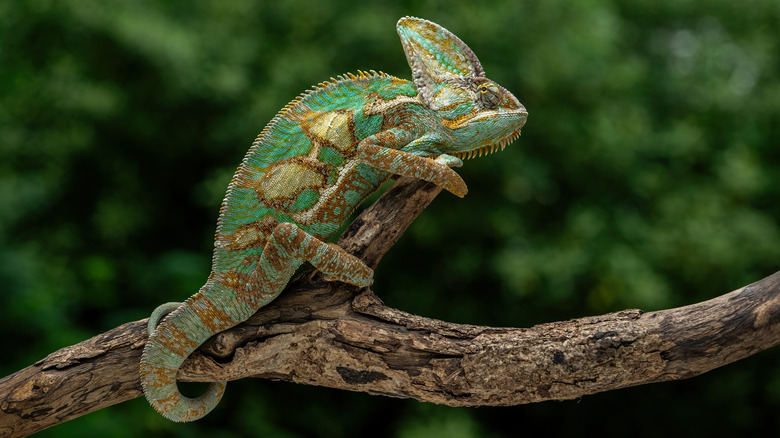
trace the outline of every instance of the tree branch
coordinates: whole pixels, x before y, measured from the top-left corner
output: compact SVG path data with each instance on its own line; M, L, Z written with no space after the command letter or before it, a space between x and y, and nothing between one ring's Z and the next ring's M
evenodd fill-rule
M780 272L728 294L691 306L646 313L636 310L540 325L525 329L484 327L450 323L408 314L385 306L369 289L359 293L349 286L324 282L311 271L294 280L277 300L266 306L246 322L212 338L186 361L179 373L180 381L234 380L246 377L261 377L458 406L514 405L549 400L563 400L624 387L691 377L751 355L780 343ZM31 366L0 380L0 436L23 436L101 408L141 396L138 365L146 337L144 320L131 322L73 346L63 348ZM338 243L373 266L441 189L419 181L401 179L347 229Z

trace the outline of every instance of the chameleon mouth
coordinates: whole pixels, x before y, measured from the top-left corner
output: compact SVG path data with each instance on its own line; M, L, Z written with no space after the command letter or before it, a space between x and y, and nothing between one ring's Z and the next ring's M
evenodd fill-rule
M503 151L507 145L511 144L516 139L520 136L520 132L517 131L502 139L495 143L477 148L467 151L455 153L454 155L462 160L480 157L483 155L491 154L499 150Z

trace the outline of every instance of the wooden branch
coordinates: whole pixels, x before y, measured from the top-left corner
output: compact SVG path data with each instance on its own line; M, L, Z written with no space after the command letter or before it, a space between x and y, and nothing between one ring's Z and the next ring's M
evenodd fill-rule
M743 358L780 343L780 271L749 286L705 302L674 309L645 313L635 310L535 326L527 329L482 327L433 320L386 307L369 289L358 294L353 288L321 281L316 274L308 273L293 281L282 295L243 324L213 337L180 369L179 378L184 381L234 380L246 377L261 377L459 406L513 405L548 400L562 400L629 386L691 377ZM0 436L23 436L101 408L141 396L137 367L146 337L144 320L128 323L76 345L63 348L31 366L0 380ZM349 227L339 243L374 267L413 219L440 192L436 186L403 178Z

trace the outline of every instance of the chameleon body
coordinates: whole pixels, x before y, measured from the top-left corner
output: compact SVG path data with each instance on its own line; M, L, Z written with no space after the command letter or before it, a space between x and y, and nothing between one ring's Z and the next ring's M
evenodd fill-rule
M139 373L146 398L157 411L173 421L192 421L205 415L220 401L226 382L213 382L203 396L189 399L179 392L176 382L177 370L187 357L210 337L245 320L278 295L301 264L308 261L329 280L345 282L362 288L371 284L374 272L362 262L327 240L367 196L378 189L391 175L406 175L430 181L459 196L466 195L466 184L450 167L459 167L464 159L501 149L517 137L528 113L512 94L487 78L474 53L459 39L436 23L405 16L396 27L413 74L413 82L374 72L345 75L322 83L293 100L277 114L256 139L233 178L221 208L216 235L212 271L205 285L184 303L168 303L157 308L149 321L150 337L144 350Z

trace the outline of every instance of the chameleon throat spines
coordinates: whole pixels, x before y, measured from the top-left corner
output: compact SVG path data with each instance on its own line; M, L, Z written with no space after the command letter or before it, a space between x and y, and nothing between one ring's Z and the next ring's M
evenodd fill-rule
M447 166L460 166L460 160L501 149L519 135L528 112L508 91L486 78L474 53L452 34L432 22L406 17L399 20L398 31L415 80L411 82L373 71L339 76L302 93L283 108L260 133L237 170L220 209L212 272L203 288L156 325L172 304L158 306L149 321L150 339L144 350L140 374L146 397L159 413L174 421L189 421L202 417L218 403L226 383L214 382L203 396L192 400L181 395L176 386L176 372L187 356L212 335L241 322L278 295L301 262L309 261L329 279L363 287L370 284L373 272L359 260L332 244L324 243L365 197L374 191L393 174L408 175L436 183L461 197L466 193L465 182Z

